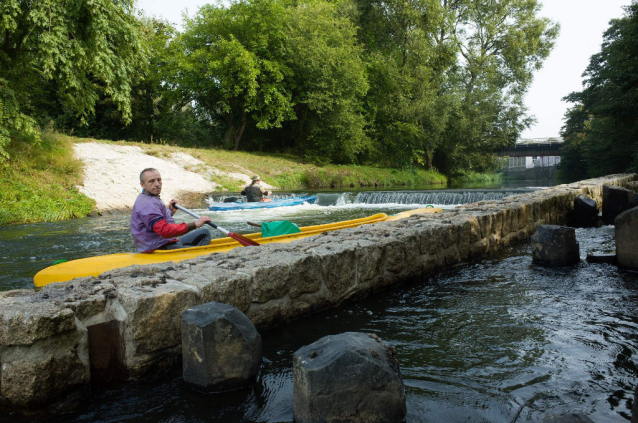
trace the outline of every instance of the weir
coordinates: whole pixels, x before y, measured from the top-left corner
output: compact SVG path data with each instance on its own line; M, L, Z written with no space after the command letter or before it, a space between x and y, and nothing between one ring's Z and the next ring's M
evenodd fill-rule
M259 329L297 318L423 275L437 272L454 263L483 256L529 238L540 224L568 224L576 195L586 194L601 204L603 184L637 188L638 175L614 175L496 199L470 203L438 215L416 215L407 219L327 233L288 244L272 244L238 249L182 262L117 269L98 276L48 285L39 291L17 290L0 293L0 396L11 405L31 408L46 405L107 381L139 379L176 365L180 362L181 340L180 324L182 312L196 305L214 301L230 304L245 312Z
M453 190L419 191L415 190L405 191L369 191L359 192L317 193L317 204L321 206L339 206L347 204L415 204L458 205L490 200L499 200L513 195L535 191L530 189L513 189L505 190L496 189L492 190ZM287 199L299 196L293 194L274 194L272 199ZM236 198L236 196L216 196L212 201L222 204L226 198Z

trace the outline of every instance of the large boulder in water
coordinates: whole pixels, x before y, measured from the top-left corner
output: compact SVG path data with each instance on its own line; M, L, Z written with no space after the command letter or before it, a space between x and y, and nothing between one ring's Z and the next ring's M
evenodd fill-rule
M630 197L633 195L633 191L626 188L615 186L603 185L603 197L602 214L603 222L608 225L613 225L616 217L621 213L629 208Z
M187 310L182 314L182 340L183 378L187 385L196 390L206 392L218 392L242 388L250 385L256 377L261 360L261 337L253 324L246 315L234 307L223 303L210 302Z
M569 227L553 225L540 225L531 238L533 263L548 266L568 266L576 264L580 261L579 249L579 245L575 237L575 229Z
M594 227L598 226L598 208L596 202L588 196L584 194L579 194L574 201L573 220L574 225L578 227Z
M615 219L615 228L616 248L617 262L619 266L631 269L638 270L638 208L633 208L622 213Z
M294 396L294 419L297 423L310 422L400 422L405 420L406 412L405 395L399 367L394 349L386 345L375 335L350 332L332 336L327 336L295 352L293 356Z

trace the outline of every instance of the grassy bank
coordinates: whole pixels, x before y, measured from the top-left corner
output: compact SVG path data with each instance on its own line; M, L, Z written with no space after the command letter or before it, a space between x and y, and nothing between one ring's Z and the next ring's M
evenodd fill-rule
M86 216L93 210L94 201L79 193L75 186L82 183L82 163L74 158L72 145L75 139L61 135L50 133L43 133L41 143L36 145L28 141L14 140L8 150L10 158L0 164L0 225L27 223L39 221L53 221Z
M60 220L86 216L93 211L94 201L79 193L75 186L82 184L82 163L74 158L73 144L78 142L103 141L79 138L48 132L42 134L42 142L38 144L17 140L13 142L8 150L10 158L0 164L0 225ZM321 167L304 163L300 159L291 156L227 151L223 150L186 148L152 144L118 142L114 144L139 146L148 154L158 157L170 157L172 153L181 152L192 155L211 167L228 173L259 174L264 181L281 189L304 189L382 187L419 187L447 183L446 177L440 174L419 169L402 170L369 166L349 166L329 165ZM231 176L209 175L204 166L195 166L189 170L205 174L214 182L231 191L238 191L244 182Z
M248 175L257 174L266 182L281 189L311 189L334 188L379 187L407 187L446 184L447 180L444 175L419 169L409 169L403 170L370 166L354 166L328 165L320 167L304 163L298 158L292 156L241 152L213 149L198 149L136 143L148 154L160 157L167 157L174 152L185 152L213 167L225 172L243 173ZM237 190L242 181L222 176L212 175L211 180L230 190ZM134 145L131 143L121 143L125 145ZM191 170L198 171L197 167Z
M457 184L488 183L494 183L499 182L503 179L501 173L486 173L469 172L462 174L458 175L451 178L451 185Z

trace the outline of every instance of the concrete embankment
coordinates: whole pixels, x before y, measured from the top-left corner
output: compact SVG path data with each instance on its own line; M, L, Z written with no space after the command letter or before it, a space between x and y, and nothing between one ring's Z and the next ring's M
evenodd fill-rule
M211 301L231 304L247 314L259 329L333 306L349 299L440 270L453 263L484 256L519 241L528 240L539 224L567 224L578 194L587 194L600 204L604 184L635 188L638 174L610 176L509 197L502 200L469 204L439 215L417 215L407 219L328 233L291 243L239 248L225 254L216 254L178 263L132 267L114 270L94 278L85 278L50 285L37 292L22 290L0 293L0 396L14 406L37 407L110 380L137 379L179 363L181 350L181 314L188 308Z

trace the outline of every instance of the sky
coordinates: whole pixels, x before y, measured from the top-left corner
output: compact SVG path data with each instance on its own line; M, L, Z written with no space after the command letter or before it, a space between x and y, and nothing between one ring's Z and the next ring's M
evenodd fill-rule
M571 92L582 90L582 74L586 68L592 55L600 51L603 33L609 27L609 20L623 16L622 6L630 4L631 0L543 0L540 15L561 24L561 31L553 50L546 60L542 69L535 74L533 83L528 92L525 102L530 114L536 117L537 123L522 133L522 138L541 138L558 136L563 123L564 113L570 105L561 99ZM181 30L182 14L187 8L189 16L193 16L199 7L209 2L202 0L137 0L137 7L145 12L147 16L161 17L174 25Z

